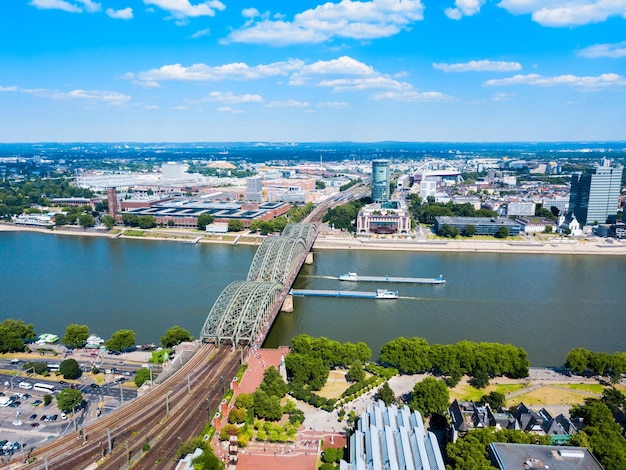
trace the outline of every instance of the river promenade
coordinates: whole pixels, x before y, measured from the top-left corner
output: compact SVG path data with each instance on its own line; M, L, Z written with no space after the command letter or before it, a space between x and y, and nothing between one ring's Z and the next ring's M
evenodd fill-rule
M513 239L496 240L474 239L409 238L375 238L355 237L348 233L336 231L331 233L322 231L314 244L313 249L369 250L409 251L420 252L454 252L539 254L564 255L580 254L587 255L626 255L626 242L613 239L605 239L597 237L574 240L562 239L555 237L551 240ZM111 238L120 237L147 240L156 240L180 242L189 242L200 237L199 243L211 243L260 245L265 237L260 235L246 233L238 234L203 234L199 231L167 229L142 230L144 236L124 236L125 228L111 231L100 229L60 228L49 229L41 227L33 227L0 222L0 231L25 231L59 235L82 236L95 236Z

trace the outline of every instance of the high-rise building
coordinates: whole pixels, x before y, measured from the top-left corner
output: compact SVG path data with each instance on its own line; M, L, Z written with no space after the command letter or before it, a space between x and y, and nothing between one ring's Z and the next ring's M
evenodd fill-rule
M601 165L582 173L579 172L572 174L569 204L569 210L574 212L577 220L583 225L598 223L605 223L616 216L620 195L623 166L611 167L609 160L603 159Z
M264 198L263 191L263 179L259 177L252 177L246 179L246 200L253 202L263 202Z
M372 160L372 187L371 197L374 203L385 203L389 201L389 160Z
M107 188L108 214L115 218L119 211L119 206L117 196L116 187Z

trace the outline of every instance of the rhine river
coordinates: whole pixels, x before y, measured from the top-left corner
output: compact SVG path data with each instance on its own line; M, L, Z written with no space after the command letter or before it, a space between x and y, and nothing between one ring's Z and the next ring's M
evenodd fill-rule
M366 341L376 358L384 343L399 336L421 336L431 344L464 340L509 343L527 350L532 366L560 366L569 350L580 346L596 352L626 351L626 261L620 256L446 253L314 250L315 264L303 267L294 288L373 290L382 287L400 291L398 300L331 298L295 298L295 313L280 313L264 346L288 345L293 336L303 333L344 341ZM50 235L24 232L1 232L0 237L0 318L18 318L34 325L37 332L63 335L65 327L70 323L88 324L90 331L108 339L113 331L127 328L135 331L138 343L157 342L166 329L176 324L198 336L207 314L223 289L232 281L245 279L257 247L213 244L186 244L174 242ZM448 282L444 286L339 282L335 276L350 271L373 276L435 277L442 273Z

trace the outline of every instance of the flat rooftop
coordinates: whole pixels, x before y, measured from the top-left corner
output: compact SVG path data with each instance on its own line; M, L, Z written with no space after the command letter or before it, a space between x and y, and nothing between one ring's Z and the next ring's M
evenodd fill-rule
M491 443L490 448L490 453L495 459L496 465L502 470L542 470L546 469L555 470L604 470L600 464L587 448L566 446L538 445L498 443Z

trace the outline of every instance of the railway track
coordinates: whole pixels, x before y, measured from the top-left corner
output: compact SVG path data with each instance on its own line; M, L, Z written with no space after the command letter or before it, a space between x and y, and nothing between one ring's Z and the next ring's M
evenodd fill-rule
M159 442L160 455L151 461L151 468L174 468L171 458L182 441L201 431L208 418L208 410L216 410L222 396L221 376L231 379L237 371L239 354L231 352L230 348L215 349L214 345L204 344L184 366L158 387L114 412L83 428L82 432L66 435L43 447L34 449L29 455L35 462L18 466L13 464L13 468L38 470L47 468L51 470L73 470L83 468L96 461L100 461L100 468L121 469L130 458L138 456L142 451L144 444ZM155 461L160 458L164 466L155 467ZM109 435L112 445L109 454Z

